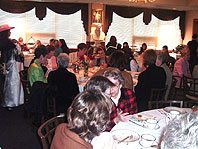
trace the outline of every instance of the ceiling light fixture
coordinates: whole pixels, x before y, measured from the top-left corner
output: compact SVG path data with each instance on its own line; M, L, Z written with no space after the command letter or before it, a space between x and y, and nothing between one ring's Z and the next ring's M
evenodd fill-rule
M129 0L129 2L138 3L138 2L147 3L151 3L155 1L156 0Z

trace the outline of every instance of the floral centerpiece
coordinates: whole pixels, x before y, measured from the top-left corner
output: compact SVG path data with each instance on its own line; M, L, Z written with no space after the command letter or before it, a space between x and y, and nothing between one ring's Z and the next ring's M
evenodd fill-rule
M89 60L85 60L83 61L82 62L82 63L84 67L84 77L88 77L88 73L89 65Z
M176 48L176 53L181 51L185 46L183 44L179 44Z

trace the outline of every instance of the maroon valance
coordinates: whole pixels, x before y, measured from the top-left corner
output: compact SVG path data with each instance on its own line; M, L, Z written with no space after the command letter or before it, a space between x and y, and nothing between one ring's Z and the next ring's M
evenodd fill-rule
M184 11L169 10L161 9L153 9L145 8L129 7L117 6L113 6L107 5L106 7L106 11L104 28L104 32L107 34L108 29L112 22L113 12L114 12L120 16L127 18L132 18L142 13L143 13L143 21L147 26L151 21L152 17L151 16L152 14L158 18L158 19L166 21L172 20L178 17L180 17L179 24L181 32L182 39L184 39L185 29L185 16L186 12Z
M1 0L0 3L0 9L10 13L23 13L32 10L34 7L35 9L35 14L38 19L41 20L46 16L46 12L47 8L48 8L56 13L66 15L72 14L80 10L81 10L81 20L83 21L83 25L87 35L88 33L88 4L74 3L49 3L31 2L26 2L7 0Z

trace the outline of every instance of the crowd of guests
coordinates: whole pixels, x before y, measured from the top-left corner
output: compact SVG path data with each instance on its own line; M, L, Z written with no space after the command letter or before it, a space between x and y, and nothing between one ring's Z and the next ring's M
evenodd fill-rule
M35 57L32 61L28 69L28 80L33 89L36 83L41 82L45 84L43 90L47 85L57 89L55 94L57 114L64 113L67 111L67 124L62 124L58 126L51 147L52 149L65 148L81 148L85 149L98 148L116 148L115 142L109 132L118 122L128 122L132 115L139 112L148 110L148 103L152 88L167 88L166 94L163 100L168 100L173 75L193 77L197 77L198 65L198 45L194 35L192 41L190 41L183 51L183 57L176 61L169 55L167 46L164 46L162 50L157 52L151 49L147 49L147 44L143 42L139 55L142 59L142 67L135 59L127 42L123 43L123 49L121 44L117 43L116 37L112 35L104 50L104 47L89 47L84 43L80 43L77 47L77 60L74 64L84 64L88 63L89 67L99 66L101 69L91 78L87 82L82 93L79 93L78 81L75 74L67 69L71 66L68 54L71 52L63 39L58 40L54 39L50 40L47 46L42 45L40 41L36 42L34 53ZM23 103L23 92L19 74L17 70L16 65L17 46L9 38L11 28L7 24L3 29L0 26L0 48L6 64L5 97L2 105L5 107L14 107ZM167 130L163 137L164 148L176 147L174 141L169 144L168 137L172 135L173 131ZM187 134L191 131L191 127L197 131L197 120L191 125L191 119L194 119L194 114L187 116L189 127L185 130ZM134 88L132 75L127 71L140 72L137 85ZM25 49L21 38L18 43ZM193 145L197 145L198 139L194 139ZM170 69L172 64L174 70ZM182 131L182 136L186 133ZM175 120L172 124L177 123ZM198 138L196 134L194 138Z

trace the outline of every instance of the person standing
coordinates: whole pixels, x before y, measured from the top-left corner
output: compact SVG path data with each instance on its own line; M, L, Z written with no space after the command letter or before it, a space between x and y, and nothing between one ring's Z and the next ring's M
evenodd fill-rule
M15 27L10 27L10 26L6 24L0 26L0 45L1 55L5 64L5 74L4 93L4 99L2 102L2 106L8 108L8 110L12 110L12 108L20 105L24 103L24 94L19 74L17 68L16 60L15 59L17 55L17 52L16 45L9 39L11 32L9 31Z

